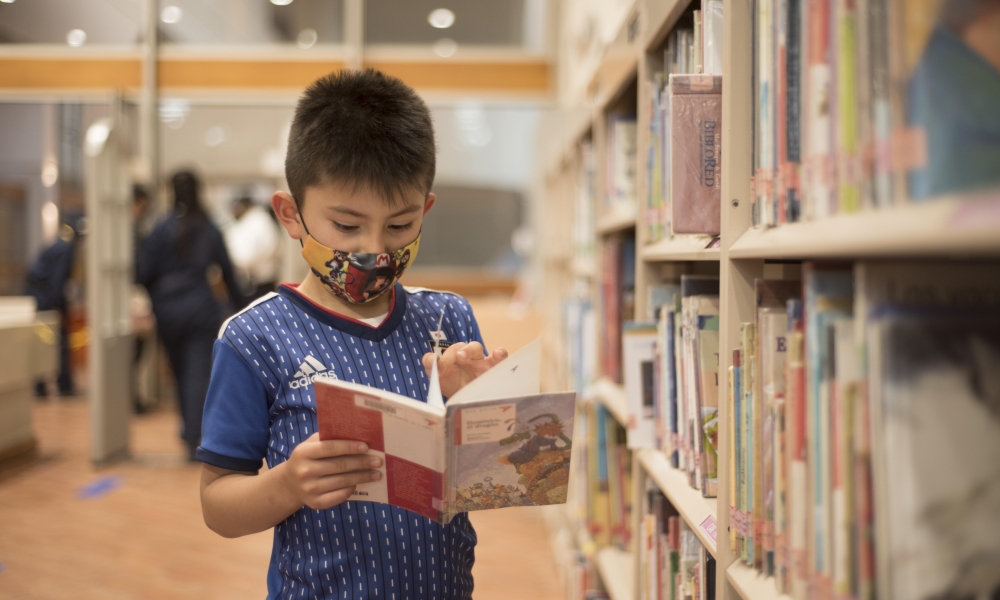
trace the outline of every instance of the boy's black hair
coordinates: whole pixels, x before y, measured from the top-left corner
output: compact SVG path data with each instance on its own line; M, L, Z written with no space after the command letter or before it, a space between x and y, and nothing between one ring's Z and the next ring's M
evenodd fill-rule
M298 103L290 132L285 165L286 178L297 205L301 208L306 186L329 182L368 187L391 205L408 191L416 189L428 194L434 180L436 161L433 128L429 110L421 98L401 80L372 69L345 70L322 77L308 87Z

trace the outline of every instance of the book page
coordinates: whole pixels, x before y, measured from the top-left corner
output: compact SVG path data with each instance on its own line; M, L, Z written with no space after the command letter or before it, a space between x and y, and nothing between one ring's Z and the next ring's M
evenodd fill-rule
M444 411L407 397L365 386L329 379L316 379L316 405L321 440L351 440L365 442L369 447L367 454L383 458L382 477L379 481L358 485L350 500L381 502L407 509L438 521L443 507L443 485L445 466Z
M448 407L450 429L447 496L450 502L448 513L516 506L529 506L565 503L568 488L576 396L575 391L494 400Z
M534 341L517 351L471 382L448 400L448 407L460 404L504 398L515 398L539 393L540 387L541 339L537 337Z

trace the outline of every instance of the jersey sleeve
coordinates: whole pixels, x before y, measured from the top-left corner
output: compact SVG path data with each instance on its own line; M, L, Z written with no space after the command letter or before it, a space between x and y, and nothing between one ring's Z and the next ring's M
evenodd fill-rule
M257 375L229 344L222 340L217 340L214 347L212 372L205 405L202 427L202 440L195 457L200 461L223 469L257 473L265 456L269 434L269 409L268 394Z
M470 304L465 298L456 295L451 303L455 317L456 323L454 323L458 330L457 340L467 342L478 342L483 345L484 353L488 354L488 350L484 341L477 321Z

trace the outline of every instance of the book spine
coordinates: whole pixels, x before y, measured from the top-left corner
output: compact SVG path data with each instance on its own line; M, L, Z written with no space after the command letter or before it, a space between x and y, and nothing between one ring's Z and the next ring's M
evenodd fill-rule
M733 462L735 471L734 475L735 479L734 490L735 513L731 517L732 526L735 531L736 543L734 553L739 559L745 556L745 521L743 512L744 502L742 491L745 484L745 471L743 463L743 452L742 441L743 437L742 424L743 420L742 375L742 350L737 348L734 352L733 387L733 397L734 408L731 419L733 431Z
M789 543L790 595L795 600L805 600L807 596L808 559L807 544L808 486L806 460L807 456L806 431L804 345L803 333L800 329L792 332L789 338L786 387L788 396L789 419L788 423L789 477L788 485Z

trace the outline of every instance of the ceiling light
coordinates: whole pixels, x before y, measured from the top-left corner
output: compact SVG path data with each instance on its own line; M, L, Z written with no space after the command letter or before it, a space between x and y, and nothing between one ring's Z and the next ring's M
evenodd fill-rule
M300 48L305 49L310 48L317 43L318 37L316 30L309 28L300 31L297 37L296 43Z
M0 3L12 3L15 1L13 0L0 0Z
M428 21L431 26L440 29L450 28L455 22L455 15L451 10L444 8L439 8L431 12L428 18Z
M98 156L102 151L111 131L110 119L104 118L97 121L88 128L85 135L85 141L84 148L86 156Z
M46 187L52 187L58 180L59 171L58 170L58 165L54 157L48 157L43 160L41 176L42 184Z
M433 44L433 50L438 56L447 58L452 56L457 52L458 44L453 40L449 38L442 38Z
M292 3L293 0L270 0L271 3L278 6L286 6Z
M73 47L77 47L81 46L85 43L87 36L83 30L79 29L74 29L69 31L67 35L66 40L69 45Z
M183 15L181 8L173 5L170 5L163 8L160 17L163 22L169 24L174 24L180 21Z

